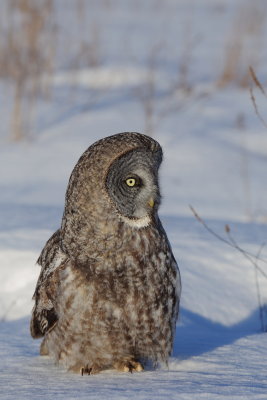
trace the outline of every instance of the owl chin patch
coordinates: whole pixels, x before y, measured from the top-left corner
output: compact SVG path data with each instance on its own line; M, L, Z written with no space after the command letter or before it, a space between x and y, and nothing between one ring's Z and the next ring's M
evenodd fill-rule
M128 225L132 227L140 229L141 228L148 227L150 224L151 223L151 219L149 215L139 218L131 218L124 216L120 215L121 220L127 224Z

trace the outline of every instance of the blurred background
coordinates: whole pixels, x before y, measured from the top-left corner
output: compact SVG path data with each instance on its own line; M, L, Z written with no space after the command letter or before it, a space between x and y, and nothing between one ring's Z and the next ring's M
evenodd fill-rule
M251 84L248 67L252 65L264 86L266 82L266 17L267 9L265 0L235 0L145 0L2 0L0 7L0 76L1 90L2 118L1 140L16 141L34 139L48 127L79 113L89 113L104 106L108 110L115 106L119 112L122 103L130 102L140 108L137 125L140 130L152 134L159 130L175 112L178 125L179 115L184 107L228 86L235 86L246 90ZM237 115L237 123L242 124L245 116Z
M266 171L267 167L267 100L264 89L267 84L267 8L264 0L72 0L1 0L0 5L0 267L0 319L16 318L30 314L31 298L39 271L34 264L46 240L60 226L66 189L71 172L80 155L96 140L118 132L137 131L154 136L163 147L164 159L160 172L162 197L160 212L181 266L184 282L184 306L206 317L229 324L246 317L255 304L247 294L253 278L249 273L240 300L233 299L236 288L232 290L231 275L237 274L236 263L240 266L240 274L243 280L242 257L238 262L233 252L213 243L213 255L209 237L195 219L189 206L193 206L215 231L225 236L224 225L228 223L236 240L255 254L267 252L262 244L266 239L267 205ZM211 279L217 264L219 272L230 269L225 279L229 279L229 303L222 304L223 314L218 313L218 284ZM204 307L207 291L199 291L200 278L195 272L204 271L202 287L209 281L212 300ZM229 313L230 306L239 301L240 307ZM256 299L253 285L251 295Z

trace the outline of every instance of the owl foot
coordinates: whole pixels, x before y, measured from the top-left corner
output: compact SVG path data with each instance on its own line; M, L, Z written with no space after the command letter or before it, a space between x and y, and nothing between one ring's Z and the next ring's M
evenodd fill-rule
M83 377L84 374L90 375L92 370L91 366L89 369L88 365L84 367L81 367L80 372L80 373Z
M97 368L93 366L91 367L88 366L90 365L85 365L87 366L84 366L80 368L80 372L81 376L86 375L91 375L96 374L101 371Z
M132 359L128 360L123 360L115 363L114 366L115 369L121 372L129 372L131 373L136 372L140 372L144 370L144 368L142 364L137 361L136 361Z

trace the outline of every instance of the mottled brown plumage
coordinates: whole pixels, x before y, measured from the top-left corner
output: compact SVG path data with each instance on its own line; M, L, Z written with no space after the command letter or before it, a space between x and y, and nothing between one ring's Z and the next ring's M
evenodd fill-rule
M143 361L149 360L153 362L166 361L171 352L180 296L180 275L167 238L157 214L160 198L158 182L158 169L162 159L162 151L160 145L150 137L136 133L122 133L105 138L92 145L80 158L71 175L66 195L65 208L61 227L47 242L38 260L42 268L37 284L34 296L35 302L31 324L31 333L33 337L44 337L41 347L41 354L48 354L70 371L85 373L95 373L107 368L113 367L121 371L141 371Z

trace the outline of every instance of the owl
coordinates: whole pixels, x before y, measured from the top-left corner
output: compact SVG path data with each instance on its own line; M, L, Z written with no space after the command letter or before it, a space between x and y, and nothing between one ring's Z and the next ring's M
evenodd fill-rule
M158 216L160 201L158 170L162 160L162 147L152 138L139 133L126 132L113 135L98 141L89 147L80 158L71 175L66 193L65 206L61 226L47 242L37 262L41 269L33 298L35 302L30 327L32 338L43 338L40 349L40 354L52 356L56 363L71 371L83 374L92 374L111 368L126 372L142 371L147 362L154 365L167 361L172 349L181 290L180 273L165 232Z

